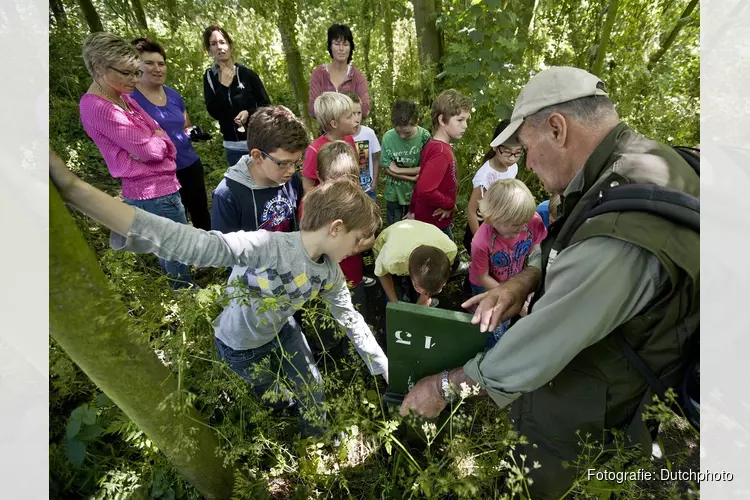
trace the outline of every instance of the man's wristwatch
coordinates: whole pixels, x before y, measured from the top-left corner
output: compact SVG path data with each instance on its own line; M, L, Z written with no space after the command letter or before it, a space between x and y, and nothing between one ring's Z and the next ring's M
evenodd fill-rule
M445 401L449 403L453 402L457 399L455 395L450 386L449 377L449 370L444 370L441 375L441 382L442 396Z

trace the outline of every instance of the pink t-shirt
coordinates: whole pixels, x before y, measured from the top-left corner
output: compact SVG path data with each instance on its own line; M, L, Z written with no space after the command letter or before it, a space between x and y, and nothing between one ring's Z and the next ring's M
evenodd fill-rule
M130 113L100 96L88 93L83 95L79 104L81 121L85 130L99 149L112 177L122 179L122 196L131 200L147 200L171 194L179 190L180 186L176 176L176 148L166 133L158 134L153 132L161 127L129 95L123 94L123 98L132 111Z
M536 212L522 231L516 237L509 239L503 238L492 226L485 222L481 225L472 239L471 248L471 263L469 269L470 282L477 286L481 286L478 277L489 271L489 276L499 282L504 282L522 270L526 259L533 247L543 241L547 234L543 221ZM494 245L492 241L494 235Z
M324 145L333 141L324 135L314 140L308 147L305 152L302 173L303 177L316 180L316 186L318 183L317 166L317 154ZM352 136L344 136L343 140L352 147L356 154L357 149Z

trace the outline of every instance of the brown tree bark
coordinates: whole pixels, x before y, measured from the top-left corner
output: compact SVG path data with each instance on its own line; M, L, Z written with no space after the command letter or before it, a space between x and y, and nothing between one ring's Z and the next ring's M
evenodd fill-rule
M84 16L89 27L91 33L104 31L102 23L100 18L91 0L78 0L78 4L83 12Z
M439 12L440 3L436 0L411 0L414 7L415 24L419 45L419 55L420 63L425 70L430 65L434 65L438 72L441 63L442 55L442 46L441 37L436 24L437 19Z
M131 2L136 19L139 26L141 28L144 30L148 30L148 24L144 9L141 0L131 0Z
M386 92L386 97L390 103L393 97L394 61L393 28L393 18L391 0L383 0L384 22L384 38L386 49L386 70L383 75Z
M301 57L297 41L296 24L298 8L297 0L278 0L279 9L277 23L277 28L280 34L286 61L289 78L292 86L299 113L308 127L308 131L314 136L318 124L311 118L308 107L309 85L304 73Z

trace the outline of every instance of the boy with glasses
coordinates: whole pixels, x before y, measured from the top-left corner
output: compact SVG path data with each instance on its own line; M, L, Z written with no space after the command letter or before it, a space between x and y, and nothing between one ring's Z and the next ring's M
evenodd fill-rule
M247 125L247 141L249 154L242 157L237 164L228 168L224 178L216 188L212 196L211 228L224 233L260 230L289 232L298 230L298 203L302 196L302 181L297 169L303 164L302 153L309 144L303 124L291 111L282 106L268 106L260 109L249 118Z

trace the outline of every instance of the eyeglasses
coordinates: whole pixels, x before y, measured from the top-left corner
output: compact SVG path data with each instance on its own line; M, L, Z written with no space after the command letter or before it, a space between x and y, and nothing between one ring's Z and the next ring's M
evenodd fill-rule
M302 166L304 162L304 156L295 161L289 160L278 160L273 157L269 154L262 150L259 150L263 155L277 165L281 169L297 168Z
M505 151L499 151L500 155L506 158L511 159L519 159L524 155L525 151L522 150L522 151L514 153L507 150L503 150Z
M123 76L125 78L132 78L136 79L140 78L143 74L143 73L140 69L133 72L123 71L114 67L110 66L108 66L110 70L111 69L117 72Z

